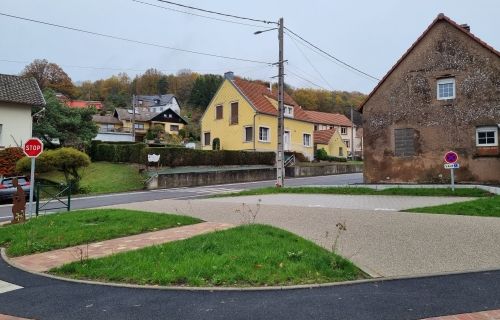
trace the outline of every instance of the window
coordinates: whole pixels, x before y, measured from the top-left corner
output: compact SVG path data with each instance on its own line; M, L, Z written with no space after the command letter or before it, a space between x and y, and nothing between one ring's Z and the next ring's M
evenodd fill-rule
M238 102L235 102L231 103L231 114L230 123L231 125L236 124L238 124Z
M204 145L206 146L210 146L211 142L210 132L205 132L204 135Z
M347 148L350 148L350 141L348 140L343 140L343 141Z
M344 156L343 149L343 147L339 147L339 156L342 157Z
M394 129L395 145L394 152L395 156L400 156L402 157L415 155L415 151L414 138L415 130L411 128L405 128L401 129Z
M142 123L135 123L134 126L135 129L144 130L144 124Z
M223 107L222 105L218 105L216 106L215 119L223 119Z
M285 105L284 108L284 116L287 117L293 117L294 113L294 110L292 106Z
M342 135L346 135L347 133L347 127L341 127L341 133Z
M307 147L310 147L311 145L311 134L304 133L303 136L303 145Z
M318 129L318 125L314 125L314 130L317 131Z
M175 131L175 132L179 131L179 126L177 125L170 125L170 131Z
M455 97L455 79L453 78L447 78L445 79L441 79L437 80L437 99L439 100L454 99Z
M270 129L266 127L259 127L259 141L265 142L269 142L270 140Z
M481 147L482 146L498 146L498 131L497 127L480 127L476 128L476 145Z
M100 132L113 132L114 130L114 125L112 124L100 124Z
M244 127L244 140L245 142L249 142L253 141L253 127Z

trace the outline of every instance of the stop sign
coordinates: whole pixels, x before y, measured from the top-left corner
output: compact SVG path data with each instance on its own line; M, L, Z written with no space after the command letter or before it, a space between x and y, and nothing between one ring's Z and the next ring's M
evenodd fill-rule
M43 144L41 140L37 138L29 138L25 143L23 149L25 155L31 158L35 158L39 156L43 151Z

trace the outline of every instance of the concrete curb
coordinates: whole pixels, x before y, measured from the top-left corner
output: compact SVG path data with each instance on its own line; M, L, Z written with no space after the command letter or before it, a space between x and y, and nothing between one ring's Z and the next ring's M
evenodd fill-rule
M67 278L45 273L35 272L22 267L18 266L9 259L6 254L5 247L0 248L0 256L6 263L13 267L28 273L57 280L82 284L95 285L123 288L144 289L179 291L205 291L209 292L222 291L277 291L288 290L309 289L340 286L355 285L369 283L375 283L399 280L421 279L435 277L475 273L491 272L500 271L500 268L490 269L481 269L424 274L405 276L381 277L377 278L337 282L314 284L295 285L285 286L251 287L193 287L142 285L107 282L101 282L89 280L83 280Z

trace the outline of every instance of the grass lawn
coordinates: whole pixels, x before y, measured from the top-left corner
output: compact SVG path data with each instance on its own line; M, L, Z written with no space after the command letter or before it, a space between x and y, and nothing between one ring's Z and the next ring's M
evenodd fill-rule
M377 190L361 187L357 188L351 187L288 187L282 188L270 187L261 188L241 191L241 192L213 196L216 197L238 196L253 195L260 195L286 193L309 194L336 194L359 195L390 195L413 196L453 196L476 197L480 197L491 196L491 193L477 188L456 188L454 193L450 188L390 188L382 190Z
M213 286L252 286L285 285L330 282L359 279L363 277L361 271L349 261L338 256L309 241L283 230L263 225L245 225L231 229L198 236L188 239L119 254L103 258L70 264L51 270L52 273L69 277L141 284L164 285Z
M425 213L446 214L478 216L500 217L500 196L494 196L492 197L484 198L471 201L436 206L417 208L406 210L404 211L411 212Z
M136 167L130 164L122 164L103 162L92 162L89 167L81 169L82 179L79 186L87 193L96 194L122 192L142 189L144 185L143 182L145 179L138 171ZM66 183L62 173L55 171L51 172L40 174L40 178L60 183L61 182Z
M7 247L7 255L12 256L18 256L47 251L92 242L104 240L151 231L192 224L200 222L200 220L189 217L119 209L95 209L53 214L34 218L23 224L0 226L0 246Z

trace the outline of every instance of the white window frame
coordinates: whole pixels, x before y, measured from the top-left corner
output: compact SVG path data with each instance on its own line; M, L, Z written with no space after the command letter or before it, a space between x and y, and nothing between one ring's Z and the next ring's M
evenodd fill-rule
M312 147L312 134L310 133L303 133L303 143L304 147ZM309 136L309 140L307 145L306 143L305 136Z
M341 135L347 135L347 127L343 126L341 126L341 131L340 129Z
M479 147L493 147L498 146L498 127L493 126L489 126L487 127L477 127L476 130L476 146ZM494 133L494 142L492 143L488 143L480 144L479 141L479 133L482 132L491 132L493 131Z
M436 92L437 100L448 100L455 99L456 95L456 85L455 78L445 78L441 79L438 79L436 83ZM441 97L440 94L439 86L446 84L452 84L453 92L453 96Z
M294 116L294 108L293 106L285 105L284 106L284 116L287 117L293 118ZM289 112L286 111L288 110Z
M271 132L270 127L264 126L259 126L258 136L258 140L259 142L270 143L271 139ZM263 140L261 139L261 135L260 133L261 129L267 129L267 140Z
M253 126L243 126L243 142L246 143L250 143L254 141L254 138L255 134ZM246 129L248 128L252 128L252 135L251 140L246 140Z
M143 123L134 123L134 128L137 130L145 130L145 127Z
M343 141L346 146L349 151L350 149L350 140L344 139L343 140Z

